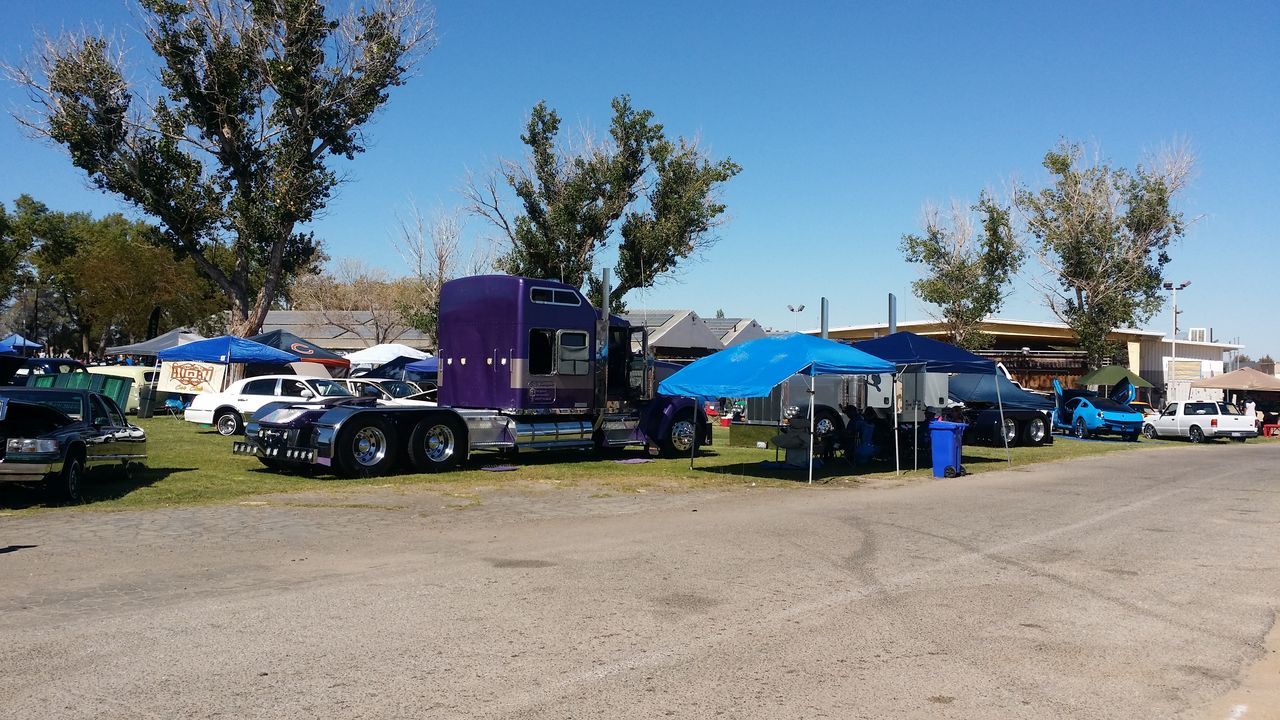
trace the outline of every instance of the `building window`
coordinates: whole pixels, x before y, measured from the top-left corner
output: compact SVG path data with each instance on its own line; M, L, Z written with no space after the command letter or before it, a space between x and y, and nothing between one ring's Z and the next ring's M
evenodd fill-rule
M588 375L590 356L589 352L588 333L580 331L559 331L559 361L557 369L558 374L567 375Z
M554 350L555 336L553 330L545 329L531 329L529 339L529 374L534 375L549 375L553 373L554 365Z

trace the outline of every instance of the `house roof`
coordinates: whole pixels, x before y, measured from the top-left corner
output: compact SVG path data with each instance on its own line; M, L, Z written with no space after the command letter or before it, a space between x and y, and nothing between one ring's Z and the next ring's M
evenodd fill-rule
M720 350L725 346L704 320L691 310L685 309L647 309L621 315L633 326L643 326L648 330L650 347L656 347L703 350Z
M374 346L381 342L396 342L421 350L433 350L435 345L434 339L418 330L398 324L383 330L384 337L378 338L378 322L371 311L274 310L268 312L262 327L262 334L278 329L294 334L313 344L329 350L352 351Z
M704 320L711 332L718 337L725 347L742 342L766 336L767 332L753 318L729 318L709 318Z

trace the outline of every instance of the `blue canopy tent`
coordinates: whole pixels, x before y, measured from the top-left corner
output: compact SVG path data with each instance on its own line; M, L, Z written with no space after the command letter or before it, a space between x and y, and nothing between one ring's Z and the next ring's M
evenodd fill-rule
M430 357L425 359L412 362L405 365L403 369L413 372L430 373L434 373L438 372L438 358L434 357Z
M926 372L968 374L997 375L996 362L950 344L904 331L900 331L883 337L857 342L853 346L871 355L893 363L899 372ZM1000 384L996 383L995 392L1000 412L1002 429L1004 425L1003 406ZM1001 431L1005 444L1007 459L1011 462L1008 450L1008 437ZM915 462L918 469L918 454Z
M743 398L768 396L774 387L793 375L806 375L810 377L810 393L813 393L813 378L819 375L850 375L892 373L895 369L892 363L879 359L851 346L801 333L763 337L737 345L700 359L676 372L659 384L659 393L670 396L682 396L708 400L724 397ZM809 482L812 482L814 425L816 413L810 411Z
M25 349L45 347L42 343L28 339L17 333L13 333L0 341L0 346L8 346L10 351L20 352Z
M298 361L299 357L294 354L236 336L220 336L173 347L157 352L157 358L166 361L195 361L225 364L238 363L254 363L283 364Z

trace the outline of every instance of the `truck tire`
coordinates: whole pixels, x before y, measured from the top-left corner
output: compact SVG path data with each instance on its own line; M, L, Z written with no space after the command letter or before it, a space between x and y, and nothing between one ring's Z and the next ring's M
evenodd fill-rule
M394 426L384 418L373 414L361 413L348 420L339 433L335 445L335 464L339 473L346 477L374 477L387 473L396 461L397 440Z
M226 437L243 434L244 430L244 425L240 413L231 408L221 408L215 413L213 425L219 435Z
M686 409L678 412L674 417L659 443L662 454L666 457L676 457L689 455L692 450L690 443L696 441L698 433L697 423L692 410Z
M1022 431L1023 445L1034 446L1043 444L1047 435L1045 420L1039 417L1033 417L1025 422Z
M411 433L408 450L409 459L413 469L419 472L440 472L450 470L456 467L466 455L467 440L465 426L455 418L445 415L427 418L416 425Z
M1204 442L1205 436L1202 429L1198 426L1192 425L1189 430L1189 438L1190 442L1199 444Z
M844 432L844 425L838 413L829 408L823 407L819 407L816 412L814 420L815 424L815 434L818 438L822 438L829 434L834 433L838 435Z
M1159 437L1158 432L1152 424L1146 423L1143 428L1143 435L1148 439L1156 439Z
M1014 418L1006 417L1003 422L1003 436L1001 439L1001 444L1007 443L1007 446L1012 447L1016 446L1020 434L1018 424Z

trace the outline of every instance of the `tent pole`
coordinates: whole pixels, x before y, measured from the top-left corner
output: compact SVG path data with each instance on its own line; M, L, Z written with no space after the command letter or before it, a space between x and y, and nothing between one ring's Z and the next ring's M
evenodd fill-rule
M901 475L898 430L898 409L896 399L898 373L894 372L891 376L891 402L893 409L893 418L892 433L894 442L895 462L895 474Z
M1011 467L1011 455L1009 450L1008 439L1005 430L1005 419L1003 411L1003 405L1000 391L999 380L999 369L997 365L995 369L995 375L994 379L995 383L998 402L1000 421L999 431L1005 448L1007 462Z
M919 387L920 371L917 369L914 374L915 384L915 399L913 403L913 460L914 470L918 471L919 467L918 460L918 443L919 439L918 428L918 422L919 408L915 406L919 403L919 398L920 392Z
M814 449L816 438L815 434L816 422L816 398L815 377L812 365L810 367L810 378L809 395L810 405L809 409L810 421L809 454L808 483L811 485L813 481Z
M695 409L694 416L693 436L691 442L690 469L694 470L694 462L697 446L698 419L699 399L695 398L690 398L693 400Z

